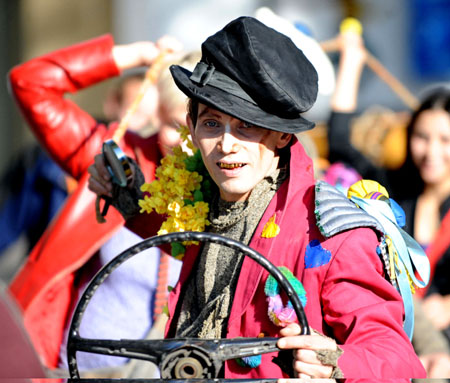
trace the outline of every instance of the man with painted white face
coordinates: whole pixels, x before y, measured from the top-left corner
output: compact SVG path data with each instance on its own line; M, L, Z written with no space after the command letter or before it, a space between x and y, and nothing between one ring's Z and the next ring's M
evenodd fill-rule
M312 162L293 134L313 128L314 124L301 116L315 103L317 92L317 73L312 65L290 39L250 17L240 17L202 43L202 59L192 72L176 65L170 68L176 84L189 98L187 120L192 138L217 189L209 203L208 230L245 243L262 254L277 266L284 266L302 283L306 293L305 311L313 335L300 335L299 324L285 322L269 307L265 287L268 275L258 264L236 251L211 244L187 248L179 281L169 299L169 321L165 332L168 337L226 338L279 336L278 347L292 350L294 377L305 378L424 378L424 371L403 328L403 306L400 295L386 279L382 261L377 253L381 233L370 227L351 227L336 233L323 230L325 217L319 215L315 205L320 191L315 186ZM273 359L275 354L265 354L259 359L227 361L221 374L227 379L284 378L288 377ZM137 214L139 207L118 207L128 218L128 226L144 237L155 235L154 215ZM97 156L91 170L90 188L99 195L109 193L111 189L101 156ZM277 229L268 236L265 229L268 223L276 225ZM355 207L355 214L365 214ZM140 185L131 185L136 191Z

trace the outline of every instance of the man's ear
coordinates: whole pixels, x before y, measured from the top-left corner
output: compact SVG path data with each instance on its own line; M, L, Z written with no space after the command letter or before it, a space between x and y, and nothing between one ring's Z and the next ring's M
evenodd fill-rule
M290 142L292 138L292 134L282 132L278 139L277 145L277 149L281 149L287 146Z
M193 122L189 114L189 112L186 116L186 120L188 127L190 131L190 136L191 134L192 141L195 147L198 147L196 139L195 131L195 127L193 124Z

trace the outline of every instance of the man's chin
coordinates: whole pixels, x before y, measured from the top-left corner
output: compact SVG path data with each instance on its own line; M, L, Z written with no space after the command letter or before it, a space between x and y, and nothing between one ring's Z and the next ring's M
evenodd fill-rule
M242 188L242 182L240 186L241 187L233 187L230 185L219 185L221 198L226 201L232 202L235 201L241 201L246 199L250 193L250 191L244 188Z

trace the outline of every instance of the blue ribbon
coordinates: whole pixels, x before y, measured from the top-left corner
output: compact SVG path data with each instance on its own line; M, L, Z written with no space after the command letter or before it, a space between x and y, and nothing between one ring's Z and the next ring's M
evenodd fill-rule
M375 200L353 197L349 198L362 209L379 221L385 232L392 240L394 246L398 254L400 262L395 264L395 270L400 292L403 299L405 314L404 328L411 340L413 334L414 320L414 306L408 278L407 271L416 286L420 287L424 287L428 284L430 276L430 266L429 261L425 253L419 244L407 233L397 225L394 213L387 202L380 200ZM420 279L416 278L416 272L418 273Z

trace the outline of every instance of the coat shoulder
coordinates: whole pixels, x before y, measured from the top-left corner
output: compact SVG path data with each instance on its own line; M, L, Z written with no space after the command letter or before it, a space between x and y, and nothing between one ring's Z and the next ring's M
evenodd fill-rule
M357 206L340 191L336 188L326 182L318 180L315 185L315 215L318 228L321 233L325 238L329 238L335 235L348 230L365 227L374 229L380 233L384 232L382 227L376 219Z

